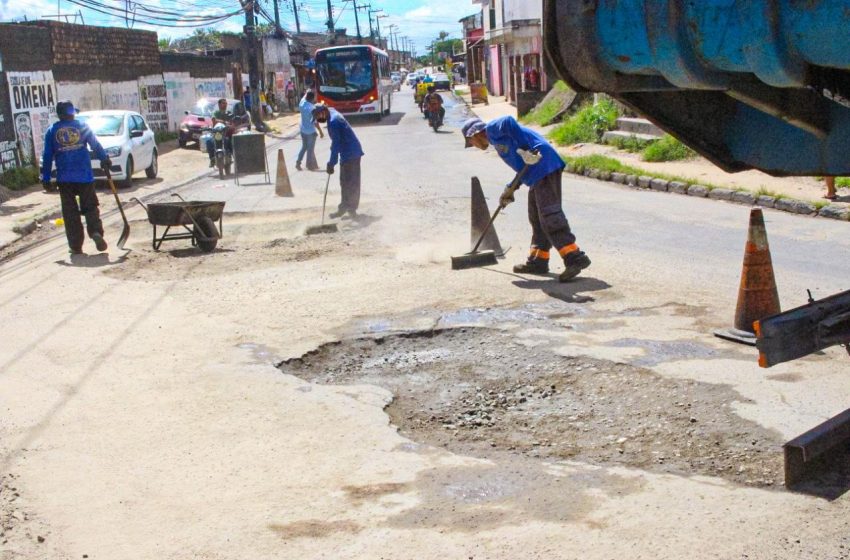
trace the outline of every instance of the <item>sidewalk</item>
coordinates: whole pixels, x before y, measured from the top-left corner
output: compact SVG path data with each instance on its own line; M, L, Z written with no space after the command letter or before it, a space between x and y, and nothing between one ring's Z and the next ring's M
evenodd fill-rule
M0 205L0 250L18 239L40 228L62 229L52 221L61 215L59 193L45 193L40 185L36 185L23 192L13 192L14 198ZM132 189L119 189L119 196L124 202L132 197L141 197L172 186L190 181L209 173L208 157L193 146L181 150L175 140L158 144L159 156L159 171L157 179L146 179L143 174L136 175ZM299 113L283 113L265 123L273 130L267 134L277 138L289 136L296 130L299 120ZM97 189L102 213L115 208L114 198L108 187Z
M626 165L644 170L648 176L657 175L680 177L692 184L707 184L736 191L744 190L754 193L769 191L781 198L792 198L822 205L828 202L822 198L825 193L824 183L815 177L774 177L759 171L753 170L736 173L727 173L701 156L686 160L656 163L641 161L640 154L624 151L608 145L590 143L556 147L562 155L572 158L593 155L603 155L617 160ZM506 101L505 97L489 96L490 105L480 104L472 105L468 87L458 87L455 91L477 116L486 122L499 117L508 115L516 117L516 108ZM850 189L838 188L839 199L830 203L837 206L850 208ZM525 125L545 135L557 125L542 127L535 125Z

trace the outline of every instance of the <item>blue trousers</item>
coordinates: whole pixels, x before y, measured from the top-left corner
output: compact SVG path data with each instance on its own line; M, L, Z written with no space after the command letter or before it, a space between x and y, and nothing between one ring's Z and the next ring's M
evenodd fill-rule
M306 165L308 169L313 170L319 169L315 154L315 146L318 135L317 133L311 134L306 134L302 132L301 134L302 142L302 146L297 157L297 164L300 165L306 154Z

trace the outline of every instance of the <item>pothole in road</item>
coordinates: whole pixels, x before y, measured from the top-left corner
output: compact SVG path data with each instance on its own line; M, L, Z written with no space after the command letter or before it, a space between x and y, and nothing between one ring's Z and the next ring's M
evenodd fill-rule
M280 370L318 384L371 384L387 388L395 397L386 409L393 423L410 439L464 454L487 458L510 452L548 460L569 459L600 465L617 465L665 473L714 476L749 486L769 486L782 484L781 435L739 416L731 409L734 402L748 402L728 386L664 378L647 369L599 359L561 356L539 346L531 348L519 343L509 331L476 327L467 327L360 338L329 343L305 355L279 364Z

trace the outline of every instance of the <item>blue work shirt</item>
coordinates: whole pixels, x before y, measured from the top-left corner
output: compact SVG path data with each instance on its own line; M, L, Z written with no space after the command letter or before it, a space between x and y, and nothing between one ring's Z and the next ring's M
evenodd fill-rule
M498 154L508 166L517 172L521 171L525 165L517 150L522 149L530 151L535 150L539 152L542 158L538 163L530 167L521 183L532 187L547 175L564 169L565 164L557 152L545 138L536 132L520 125L513 117L505 116L494 120L487 124L486 129L487 138Z
M52 164L55 158L58 183L91 183L94 179L92 171L91 157L87 146L91 147L97 159L102 161L108 157L105 151L90 128L77 120L61 120L55 123L50 127L45 136L42 164L42 181L49 182L51 177Z
M299 108L301 116L301 120L300 133L307 135L318 134L314 121L312 113L315 105L307 100L306 98L302 98L299 104Z
M354 159L362 157L364 154L360 143L349 123L342 115L333 108L329 108L330 116L328 120L326 129L331 140L331 151L329 164L336 165L338 161L341 163Z

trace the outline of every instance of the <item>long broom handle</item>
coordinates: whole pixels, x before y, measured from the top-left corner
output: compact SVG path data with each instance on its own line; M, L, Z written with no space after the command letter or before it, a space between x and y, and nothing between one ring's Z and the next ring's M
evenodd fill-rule
M504 206L501 203L494 213L481 235L478 241L470 253L475 253L477 252L487 233ZM519 171L509 186L509 189L516 190L529 168L529 164L525 164L523 168Z
M323 204L322 219L321 224L323 227L325 217L327 196L329 188L329 183L331 179L331 174L328 174L328 177L326 182L326 186L323 199Z

